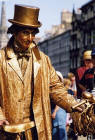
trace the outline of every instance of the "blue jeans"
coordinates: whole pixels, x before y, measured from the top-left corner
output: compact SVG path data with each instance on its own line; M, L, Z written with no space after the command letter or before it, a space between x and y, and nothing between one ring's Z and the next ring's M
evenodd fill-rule
M52 132L52 140L67 140L67 136L66 127L65 125L58 125L60 126L53 127Z

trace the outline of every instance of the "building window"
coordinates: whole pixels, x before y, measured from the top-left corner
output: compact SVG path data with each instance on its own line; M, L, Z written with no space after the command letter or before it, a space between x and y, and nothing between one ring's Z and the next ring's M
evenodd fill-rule
M85 35L85 45L87 45L91 44L91 32L87 32Z
M76 49L77 47L77 38L76 41L75 39L73 43L75 43L73 45L75 46L72 48Z
M87 33L85 33L85 47L87 44Z
M91 32L88 32L87 37L87 44L91 44Z

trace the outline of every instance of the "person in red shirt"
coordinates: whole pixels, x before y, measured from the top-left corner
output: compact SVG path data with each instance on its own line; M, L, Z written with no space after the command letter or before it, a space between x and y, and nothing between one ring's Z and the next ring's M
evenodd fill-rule
M79 98L80 99L82 95L83 87L84 86L80 85L80 82L86 70L93 68L93 65L91 57L91 50L88 50L84 52L83 56L84 66L81 67L76 70L76 78L77 92L77 98Z

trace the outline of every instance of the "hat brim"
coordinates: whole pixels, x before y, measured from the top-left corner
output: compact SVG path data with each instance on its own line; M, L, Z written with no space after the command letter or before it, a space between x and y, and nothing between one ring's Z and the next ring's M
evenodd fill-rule
M42 25L42 23L38 21L38 24L36 25L31 24L33 25L29 24L27 24L16 21L12 19L7 20L13 24L16 24L22 26L31 27L35 28L43 26Z

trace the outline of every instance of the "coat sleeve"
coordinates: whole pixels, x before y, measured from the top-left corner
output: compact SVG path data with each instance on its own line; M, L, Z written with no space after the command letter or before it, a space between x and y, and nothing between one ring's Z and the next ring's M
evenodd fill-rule
M3 100L2 96L1 83L1 79L2 75L1 72L2 60L3 60L2 55L2 49L0 52L0 120L5 120L6 119L4 113L2 106L2 100Z
M72 112L72 107L71 109L72 106L77 104L77 102L72 95L69 94L64 86L65 85L61 82L60 81L57 75L55 70L52 65L49 58L48 59L49 72L50 74L49 73L50 77L50 97L54 102L56 104L62 108L63 108L68 112Z
M6 119L3 112L2 108L0 106L0 120L5 120Z

